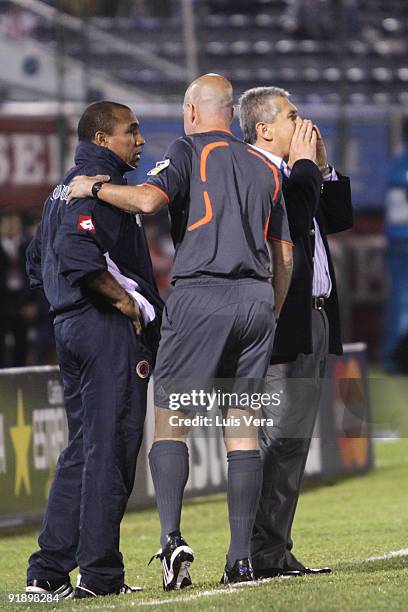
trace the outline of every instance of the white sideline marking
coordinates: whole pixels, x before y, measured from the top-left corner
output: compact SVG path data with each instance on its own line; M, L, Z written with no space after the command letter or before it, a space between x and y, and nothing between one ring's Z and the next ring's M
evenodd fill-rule
M291 580L296 580L299 578L287 577L283 576L274 578L241 584L234 587L227 587L203 591L196 593L163 599L158 599L140 602L134 601L126 601L126 607L143 607L182 603L199 599L203 597L208 597L224 595L231 595L240 592L242 588L252 588L260 586L273 581L273 583L286 579ZM408 549L401 549L396 551L391 551L380 556L373 556L358 562L354 565L360 565L366 563L377 561L386 560L399 557L408 556ZM122 607L121 605L109 604L110 605L82 606L79 608L70 608L73 610L83 611L85 609L113 609ZM126 594L118 597L123 601L126 596Z
M234 587L226 587L199 592L194 594L186 595L175 598L175 597L164 599L159 599L138 603L134 602L131 606L145 606L166 604L192 601L204 597L210 597L220 595L229 595L239 593L242 589L253 588L269 582L271 580L280 580L286 577L281 577L254 582L242 583Z
M408 556L408 549L400 549L402 550L392 551L381 556L376 556L370 557L363 561L365 562L363 563L375 561L386 560L393 558L405 556Z
M137 607L159 605L176 604L183 602L193 601L205 597L209 597L223 595L229 595L239 593L244 587L244 589L257 587L265 584L273 580L274 582L287 579L294 579L292 578L284 576L280 577L245 583L232 587L227 587L202 591L197 593L164 599L158 599L140 602L134 601L126 601L126 607ZM79 608L71 608L71 610L80 612L85 609L113 609L117 607L123 607L118 605L110 604L111 605L91 606L82 606ZM121 598L119 599L126 598L126 594L118 597Z

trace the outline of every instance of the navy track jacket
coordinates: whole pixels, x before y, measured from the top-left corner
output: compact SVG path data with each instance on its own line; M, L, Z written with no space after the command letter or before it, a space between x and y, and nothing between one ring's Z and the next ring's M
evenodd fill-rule
M51 313L63 318L71 316L97 303L98 297L86 288L86 281L107 269L106 253L117 266L122 274L138 283L140 293L154 306L159 320L163 306L154 280L151 261L145 236L139 217L124 212L98 200L91 198L75 200L68 207L66 202L68 186L74 175L110 174L113 183L124 184L123 174L133 169L112 151L89 142L80 142L75 153L75 165L67 174L45 202L39 227L27 250L27 270L31 288L42 287L51 306Z

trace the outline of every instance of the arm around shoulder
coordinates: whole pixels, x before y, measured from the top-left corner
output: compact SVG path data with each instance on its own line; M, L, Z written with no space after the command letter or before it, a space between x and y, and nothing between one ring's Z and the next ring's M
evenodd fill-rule
M84 176L76 176L71 182L69 186L68 204L74 199L90 198L94 197L126 212L135 213L153 214L157 212L167 204L169 199L165 192L148 184L138 185L117 185L106 182L109 178L103 175L97 175L92 177Z

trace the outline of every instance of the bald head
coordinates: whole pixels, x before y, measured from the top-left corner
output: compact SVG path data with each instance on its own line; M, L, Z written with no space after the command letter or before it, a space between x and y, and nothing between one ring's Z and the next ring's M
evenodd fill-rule
M214 74L206 74L193 81L188 88L185 94L185 103L190 102L199 105L205 105L217 108L231 108L233 104L233 91L231 83L226 79L220 75Z
M185 131L187 134L218 129L229 129L233 114L233 91L231 83L222 76L215 74L206 74L193 81L188 88L185 94L184 103L184 121Z

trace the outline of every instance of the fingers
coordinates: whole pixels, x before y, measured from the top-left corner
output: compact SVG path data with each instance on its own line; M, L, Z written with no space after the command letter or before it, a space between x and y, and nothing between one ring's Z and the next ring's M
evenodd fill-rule
M322 139L322 136L320 130L316 124L313 124L313 128L316 132L317 136L317 139Z
M297 118L295 122L295 130L291 142L288 163L289 167L293 167L295 162L301 159L309 159L316 162L317 133L311 120Z
M133 303L134 312L136 316L133 317L132 322L135 329L137 335L141 335L143 329L142 324L141 314L139 305L135 298L132 297Z
M72 199L87 197L92 197L92 185L96 182L92 179L87 178L89 177L78 176L69 184L67 198L67 204L69 205Z
M79 175L74 177L70 183L68 188L67 199L68 206L73 198L92 197L92 186L97 182L107 182L111 179L109 175L97 175L89 177L83 175Z
M133 319L133 324L135 328L137 336L142 334L142 326L141 322L139 318L138 318L134 320Z
M307 126L307 120L302 120L302 123L299 130L299 136L303 141L305 138L305 137Z
M295 130L293 136L294 139L299 137L299 133L303 123L302 119L299 117L297 117L295 121Z
M290 145L290 150L292 151L298 146L300 130L302 125L302 120L298 116L295 121L295 130L292 137Z
M304 137L307 142L310 142L312 137L313 125L311 121L310 120L306 120L305 123L305 135Z
M313 128L313 124L310 120L304 119L303 120L298 117L296 120L296 125L295 130L292 141L303 141L304 143L308 143L311 141L311 137Z
M73 198L72 189L70 185L69 185L68 189L67 198L66 203L67 201L67 205L70 205L70 203Z

